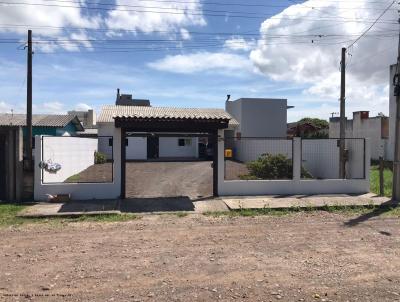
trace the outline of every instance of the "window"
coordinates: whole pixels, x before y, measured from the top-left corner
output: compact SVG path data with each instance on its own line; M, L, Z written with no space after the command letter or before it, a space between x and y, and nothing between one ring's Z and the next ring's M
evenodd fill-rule
M109 139L108 143L110 147L113 146L113 138L109 138Z
M190 138L185 139L181 138L182 139L178 139L178 146L182 146L180 147L186 146L190 146L192 143L192 139Z

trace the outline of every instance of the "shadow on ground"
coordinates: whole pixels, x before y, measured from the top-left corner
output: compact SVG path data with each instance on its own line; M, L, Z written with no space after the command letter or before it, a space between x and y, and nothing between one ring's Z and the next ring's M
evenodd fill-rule
M194 211L195 207L192 200L186 196L181 196L179 197L166 197L144 198L132 198L121 200L119 208L121 212L132 213L155 212L167 212L190 211Z
M400 204L392 200L390 200L386 202L375 208L370 212L365 214L363 214L358 217L351 219L345 223L346 226L351 227L355 226L368 220L372 218L377 217L389 211L398 206Z

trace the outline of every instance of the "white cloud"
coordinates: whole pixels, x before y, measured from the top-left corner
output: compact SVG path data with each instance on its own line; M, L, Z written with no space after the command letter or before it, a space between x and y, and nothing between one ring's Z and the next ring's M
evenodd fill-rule
M189 31L183 28L181 28L180 31L181 36L183 40L189 40L191 39L191 35L190 35Z
M224 46L229 49L234 50L248 51L253 50L256 44L255 41L251 40L246 40L242 37L232 37L232 38L225 41Z
M261 38L257 41L257 47L250 53L250 58L258 70L273 80L295 82L310 85L303 93L309 96L338 99L339 95L340 76L339 67L341 47L348 45L372 23L346 22L355 18L362 19L374 20L385 7L384 3L374 4L366 1L337 1L309 0L300 5L293 5L277 15L264 21L260 29ZM389 65L394 63L396 59L397 39L396 35L397 25L378 23L369 33L349 49L347 77L347 103L349 108L372 109L372 111L386 111L388 101L387 94L384 89L388 82ZM397 12L394 10L389 10L382 20L397 20ZM393 34L392 37L379 37L382 33ZM311 32L314 36L300 37ZM376 9L362 9L367 7ZM375 105L379 103L380 109Z
M158 32L162 32L166 33L179 31L182 27L190 25L197 25L202 26L206 25L206 22L202 15L201 4L199 0L187 2L158 2L155 9L155 3L138 0L116 0L116 4L122 6L114 10L109 13L106 22L107 25L110 30L131 30L140 31L145 33ZM129 5L124 8L123 5Z
M74 109L78 111L87 111L93 108L92 107L92 106L89 105L84 103L80 103L76 104Z
M218 52L214 53L208 52L198 52L193 54L168 56L164 58L148 64L151 68L162 71L166 71L174 73L189 74L200 72L209 71L229 73L234 76L240 73L247 73L253 71L253 66L247 57L224 52Z
M3 24L26 24L35 27L35 34L46 36L58 36L63 30L56 27L74 26L77 27L94 28L98 28L100 24L101 18L97 15L89 16L84 14L82 8L76 8L57 6L27 5L1 5L0 14L0 19ZM22 34L26 34L26 28L22 27L5 28L0 28L0 31L10 31ZM24 3L39 4L50 5L49 1L39 0L25 0ZM47 26L51 26L53 28L44 28Z
M64 114L66 110L65 109L63 104L59 102L44 102L46 103L42 103L41 106L36 107L38 111L45 113L58 114Z
M11 113L11 111L13 108L14 107L10 104L3 101L0 101L0 113Z

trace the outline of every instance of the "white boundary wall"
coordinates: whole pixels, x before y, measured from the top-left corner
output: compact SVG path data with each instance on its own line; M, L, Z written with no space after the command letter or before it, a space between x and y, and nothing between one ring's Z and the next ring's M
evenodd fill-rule
M43 183L61 183L70 177L80 172L93 165L94 165L94 155L97 150L98 141L97 138L63 137L44 136L42 138L42 151L43 161L46 162L50 161L53 163L57 163L61 165L61 169L55 173L51 173L43 169Z
M218 154L218 191L220 196L245 195L272 195L289 194L293 195L300 194L339 194L364 193L369 192L370 151L368 138L365 141L365 156L362 157L364 162L365 172L365 178L357 179L301 179L301 138L294 138L293 143L293 180L224 180L224 148L223 131L219 131Z
M38 167L39 162L35 161L34 182L34 197L35 201L40 201L47 200L47 194L55 195L60 194L70 194L73 200L109 199L116 199L120 197L121 174L121 132L119 128L114 128L113 135L114 149L113 147L114 157L114 161L113 165L114 173L114 178L112 183L56 183L52 184L43 183L41 179L41 174L42 170ZM36 146L35 151L35 159L42 159L41 136L36 136L35 139Z

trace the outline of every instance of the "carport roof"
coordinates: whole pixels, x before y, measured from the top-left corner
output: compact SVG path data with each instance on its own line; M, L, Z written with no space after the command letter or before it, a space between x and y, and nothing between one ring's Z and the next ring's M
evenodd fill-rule
M228 113L225 110L216 108L188 108L166 107L155 107L133 106L126 106L108 105L103 107L98 119L98 122L114 122L114 118L141 119L172 120L204 120L227 121L233 125L238 125L238 122Z

